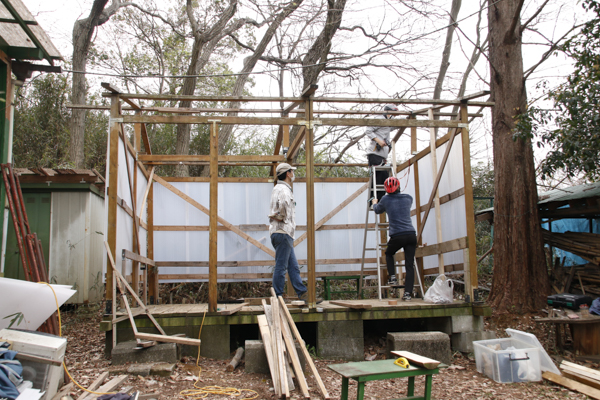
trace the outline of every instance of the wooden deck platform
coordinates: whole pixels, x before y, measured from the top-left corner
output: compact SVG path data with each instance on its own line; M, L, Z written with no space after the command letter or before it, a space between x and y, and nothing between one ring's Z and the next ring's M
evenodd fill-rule
M398 319L448 317L462 315L486 316L492 313L488 305L468 303L457 300L450 304L435 304L427 303L420 299L413 299L409 302L404 302L398 299L396 305L388 305L388 300L366 299L364 300L344 300L343 302L353 304L367 304L370 308L354 308L332 304L339 301L325 301L315 308L309 309L309 313L303 313L300 307L288 305L291 314L296 323L328 321ZM222 325L257 324L257 316L263 314L263 306L258 304L249 304L234 314L225 315L233 309L238 308L240 304L218 304L218 312L208 313L208 304L176 304L152 305L147 307L162 326L179 326L200 325L204 317L204 325ZM139 315L136 319L137 328L151 328L152 324L144 314L142 308L132 308L133 315ZM117 315L128 325L125 311L121 310ZM260 303L260 299L248 299L254 303ZM110 330L110 325L106 326L101 330Z

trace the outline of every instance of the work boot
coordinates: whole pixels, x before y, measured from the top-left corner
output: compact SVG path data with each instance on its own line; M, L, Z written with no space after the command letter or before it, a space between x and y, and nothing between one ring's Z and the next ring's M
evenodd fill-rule
M303 294L299 296L299 300L305 301L303 302L306 304L308 304L308 292L301 293ZM323 302L323 299L318 297L317 296L316 303L317 304L319 304Z

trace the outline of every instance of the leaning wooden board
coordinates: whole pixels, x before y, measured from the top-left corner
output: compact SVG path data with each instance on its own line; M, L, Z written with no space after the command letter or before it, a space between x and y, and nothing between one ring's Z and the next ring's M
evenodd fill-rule
M434 369L438 367L442 362L436 360L425 357L411 352L405 351L391 351L391 353L399 357L403 357L407 359L411 365L412 364L423 367L427 369Z

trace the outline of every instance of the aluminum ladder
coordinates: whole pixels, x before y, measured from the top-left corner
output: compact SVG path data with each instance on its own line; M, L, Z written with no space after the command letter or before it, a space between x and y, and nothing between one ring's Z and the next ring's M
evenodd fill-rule
M374 251L376 256L377 283L378 295L379 300L382 300L382 289L392 289L403 288L404 285L389 286L381 284L381 268L387 268L386 263L381 263L382 255L382 251L387 248L387 242L381 244L381 231L389 232L389 222L382 223L372 209L370 203L367 203L364 233L363 248L361 263L361 273L359 283L359 295L362 299L362 293L364 289L364 271L373 268L365 268L366 251ZM379 192L385 192L385 188L383 184L377 184L376 179L376 175L377 171L387 171L389 176L396 176L392 165L387 164L380 166L371 166L371 188L375 198ZM421 298L424 294L422 282L419 270L415 258L414 267L415 272L418 282L418 286L421 291ZM375 247L367 247L367 236L369 231L375 231ZM369 215L374 214L374 228L369 228ZM398 267L402 268L402 264L396 263L396 276L400 278L401 274L398 274Z

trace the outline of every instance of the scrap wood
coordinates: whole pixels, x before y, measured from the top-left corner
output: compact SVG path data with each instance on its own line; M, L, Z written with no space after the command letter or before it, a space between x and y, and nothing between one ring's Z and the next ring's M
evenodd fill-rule
M65 396L72 391L74 387L74 383L72 382L70 382L70 383L62 387L62 389L53 396L51 400L58 400Z
M588 377L577 374L577 373L567 369L562 369L561 371L564 376L568 378L572 379L589 386L598 389L600 389L600 384L597 380L588 378Z
M134 332L134 335L139 345L143 346L146 345L139 340L143 340L181 344L195 346L200 346L201 342L199 339L184 338L177 336L171 336L167 335L135 292L129 285L125 279L116 268L112 253L106 240L104 243L106 248L108 257L115 277L123 298L124 303ZM140 306L144 309L147 315L161 334L156 334L142 333L138 332L125 292L122 288L122 284L126 286L130 293L136 300Z
M245 302L232 307L232 308L219 311L218 312L219 315L231 315L236 313L242 309L244 307L249 305L249 303Z
M284 354L285 349L282 341L281 320L278 316L279 314L279 304L277 301L276 297L271 297L271 306L272 320L271 333L272 343L274 343L274 354L276 354L276 360L278 363L278 369L280 376L280 380L282 393L286 398L290 398L289 392L289 388L286 369L285 355ZM270 291L274 294L273 287Z
M279 315L281 321L282 331L283 336L287 350L288 357L289 357L297 379L298 383L305 398L309 399L310 397L307 381L302 369L300 361L290 329L288 322L282 311Z
M121 375L114 378L96 390L97 393L106 393L114 391L118 387L126 380L129 378L129 375ZM90 400L95 399L100 396L99 394L87 393L86 391L87 395L81 400Z
M596 381L599 386L600 384L600 373L596 370L582 366L578 364L572 363L567 361L563 361L560 365L561 369L590 379Z
M313 374L316 381L317 381L318 387L324 398L325 399L330 399L329 393L325 387L317 369L307 349L304 341L301 336L289 311L285 305L284 299L280 295L279 301L282 306L283 313L288 321L290 327L299 344L305 358Z
M368 303L349 302L341 301L331 301L328 303L336 305L353 309L368 309L372 308L372 305Z
M233 372L238 365L242 358L244 353L244 349L243 347L239 347L236 351L235 355L229 364L227 365L226 370L228 372Z
M579 392L588 396L595 399L600 400L600 390L594 388L581 383L571 379L558 375L548 371L544 371L542 375L543 378L552 382L560 385L572 390Z
M269 326L268 324L266 315L258 315L257 319L267 359L273 382L274 389L277 396L280 396L280 387L278 381L279 381L272 349Z
M106 379L109 375L109 371L105 371L97 377L94 381L87 389L87 390L92 391L96 391L100 385L102 385ZM82 400L89 395L89 393L84 391L77 399L78 400Z
M430 358L426 357L407 351L391 351L391 353L399 357L404 357L412 364L423 367L427 369L433 369L438 367L441 362Z

